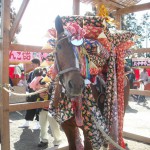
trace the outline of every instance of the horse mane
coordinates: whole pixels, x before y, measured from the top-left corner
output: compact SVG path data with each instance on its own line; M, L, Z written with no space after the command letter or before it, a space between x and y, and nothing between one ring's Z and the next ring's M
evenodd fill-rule
M57 35L62 34L60 33L64 32L63 24L62 21L61 17L58 15L55 20L55 27L57 31Z

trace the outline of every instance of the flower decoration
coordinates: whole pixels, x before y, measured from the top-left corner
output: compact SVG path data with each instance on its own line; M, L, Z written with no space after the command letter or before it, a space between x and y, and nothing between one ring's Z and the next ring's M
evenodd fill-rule
M68 23L66 27L65 28L66 30L65 31L67 35L72 36L72 40L76 39L79 40L83 38L85 34L85 33L84 29L80 27L77 23Z
M112 19L109 15L109 13L106 7L104 7L106 6L102 4L100 7L99 11L98 16L105 18L106 22L110 24L116 24L116 23L113 18Z

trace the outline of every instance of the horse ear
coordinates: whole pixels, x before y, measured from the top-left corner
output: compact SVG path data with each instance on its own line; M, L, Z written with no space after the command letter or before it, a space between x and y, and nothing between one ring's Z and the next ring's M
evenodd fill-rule
M64 32L63 24L61 19L59 15L58 15L55 20L55 27L57 31L57 33L58 35L63 32Z

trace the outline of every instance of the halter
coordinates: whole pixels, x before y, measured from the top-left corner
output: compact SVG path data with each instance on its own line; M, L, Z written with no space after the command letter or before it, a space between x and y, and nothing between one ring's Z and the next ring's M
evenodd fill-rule
M64 86L62 79L62 75L64 75L64 74L69 72L72 71L80 71L79 68L75 67L77 66L73 67L72 67L62 70L59 63L57 52L55 51L54 55L55 59L55 63L58 71L58 76L60 81L63 86ZM63 41L65 39L70 38L63 32L62 32L59 37L60 39L56 42L55 47L56 50L58 43L59 45L59 42Z

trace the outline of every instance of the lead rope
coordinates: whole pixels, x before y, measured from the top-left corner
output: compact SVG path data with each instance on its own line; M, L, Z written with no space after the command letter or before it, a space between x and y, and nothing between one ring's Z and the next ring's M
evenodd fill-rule
M35 92L23 94L24 93L17 93L13 92L5 87L3 87L4 90L9 93L17 96L30 96L35 95L39 93L45 92L48 88L43 88Z
M125 149L121 147L121 146L116 143L115 144L115 140L114 142L111 137L110 137L105 133L103 129L98 123L94 117L91 118L94 120L94 121L97 127L106 139L106 140L110 141L108 142L115 146L118 150L125 150Z
M16 93L11 90L11 88L10 84L5 84L2 86L0 86L0 88L4 89L5 91L13 95L20 96L30 96L35 95L39 93L41 93L47 91L48 87L46 88L42 88L37 91L30 93L24 93L26 94L22 93Z

